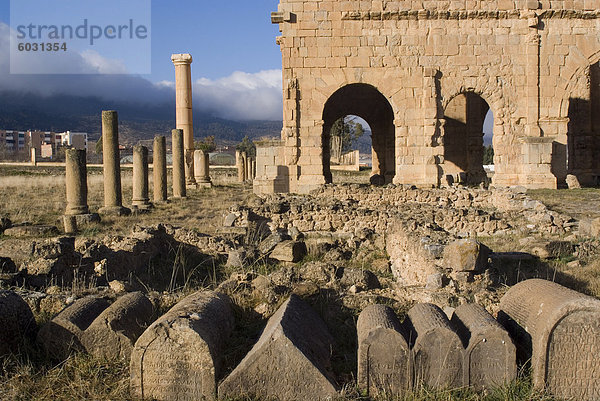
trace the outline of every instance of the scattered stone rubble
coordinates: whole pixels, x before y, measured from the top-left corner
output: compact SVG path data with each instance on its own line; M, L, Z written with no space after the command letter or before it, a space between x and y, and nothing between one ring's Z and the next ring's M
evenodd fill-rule
M336 396L343 381L331 371L331 352L337 347L329 319L336 311L330 303L318 314L300 298L313 303L321 297L335 300L336 307L361 312L356 328L358 336L357 353L343 356L358 358L357 385L372 396L404 393L423 385L440 388L470 386L480 391L512 381L516 376L517 361L532 356L535 385L548 387L559 396L593 399L600 391L595 384L596 361L585 356L594 354L600 333L596 300L541 280L528 280L512 288L500 303L501 290L496 276L499 264L536 256L548 259L575 255L582 259L600 249L599 241L590 239L574 244L573 239L594 233L595 221L578 223L546 208L517 189L486 191L462 188L427 191L401 187L377 188L329 186L308 196L275 196L233 209L225 218L225 228L216 236L167 225L146 228L134 227L130 236L95 240L66 237L33 241L28 256L22 259L0 258L0 281L10 285L18 280L46 291L14 293L23 309L18 316L32 323L31 310L56 316L39 330L37 341L54 358L63 360L73 352L87 352L103 358L131 360L131 384L133 396L155 399L196 399L249 394L286 399L324 399ZM147 271L148 266L177 249L186 249L213 261L237 268L214 292L201 291L180 301L166 293L142 295L130 277ZM266 328L246 357L234 366L224 366L221 357L234 326L230 299L252 299L252 318L269 318ZM532 254L496 254L476 239L481 235L501 235L513 232L529 234L521 242ZM49 283L75 281L80 273L94 276L103 289L79 299L66 295ZM36 330L8 323L5 332L20 340ZM254 267L261 263L278 263L278 268L260 275ZM154 311L178 304L151 325ZM584 334L591 336L580 348L573 345ZM553 372L571 370L564 380ZM569 322L546 327L547 322ZM549 349L548 359L540 350ZM548 301L545 294L557 295Z

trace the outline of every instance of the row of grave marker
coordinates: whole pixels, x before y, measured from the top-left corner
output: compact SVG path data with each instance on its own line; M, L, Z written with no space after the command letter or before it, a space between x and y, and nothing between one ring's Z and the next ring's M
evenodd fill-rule
M289 400L309 400L334 398L340 391L331 371L330 356L334 341L325 324L312 308L295 295L291 296L269 320L257 343L233 371L218 385L223 370L221 356L235 324L229 300L225 295L207 291L201 291L187 297L145 329L152 319L152 305L142 293L126 294L111 305L102 298L90 297L79 300L64 310L38 332L38 341L56 358L65 359L72 350L84 350L104 358L130 358L131 390L135 397L162 400L186 400L247 395ZM580 400L600 400L600 360L596 357L600 348L600 301L548 281L533 279L517 284L503 296L497 322L483 307L471 304L458 307L450 320L436 305L418 304L411 309L401 324L391 308L381 305L368 306L360 315L357 323L358 347L358 386L371 395L399 395L423 385L432 388L456 388L470 386L477 390L500 386L516 378L517 360L531 360L534 387L546 389L555 396ZM15 314L9 311L29 309L22 299L9 291L0 293L0 311L4 324L0 334L9 345L12 320L17 331L26 332L24 325L31 313Z

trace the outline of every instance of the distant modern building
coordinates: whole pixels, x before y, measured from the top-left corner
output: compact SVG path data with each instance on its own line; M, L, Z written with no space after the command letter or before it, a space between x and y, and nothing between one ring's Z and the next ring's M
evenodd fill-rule
M27 137L26 132L10 130L0 130L0 147L2 147L9 152L14 153L25 150L25 146L27 142Z
M79 133L67 131L63 133L55 134L60 141L61 146L69 147L81 150L88 150L88 133Z
M77 133L68 131L61 133L56 133L48 131L31 130L27 131L4 130L0 130L0 148L10 153L25 152L29 152L31 148L36 150L36 156L44 158L52 158L60 147L70 147L83 150L88 150L88 133Z

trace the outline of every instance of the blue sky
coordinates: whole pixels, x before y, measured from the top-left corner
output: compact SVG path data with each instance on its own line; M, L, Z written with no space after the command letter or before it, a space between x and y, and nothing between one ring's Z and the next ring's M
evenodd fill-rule
M0 0L0 89L31 91L44 95L60 93L91 95L109 99L154 102L168 101L173 99L174 68L170 59L171 53L191 53L195 59L192 65L192 78L194 82L194 106L220 117L240 120L255 119L280 120L282 115L281 82L281 52L274 39L279 35L278 26L270 23L270 12L276 11L278 0L151 0L151 74L139 75L116 75L46 76L8 75L6 60L8 43L3 37L9 36L10 0ZM63 64L91 63L103 71L115 71L102 60L66 60ZM59 0L83 3L103 4L95 0ZM491 133L491 121L488 117L484 130ZM26 0L47 3L53 0Z
M88 52L75 50L48 58L48 54L16 52L17 56L10 57L10 40L17 36L16 26L23 21L10 25L10 0L0 0L0 89L46 96L60 94L97 97L101 99L135 102L158 103L171 102L174 98L174 67L170 59L172 53L191 53L194 58L192 69L195 108L219 117L238 120L282 120L281 53L274 39L279 35L278 26L270 23L270 13L277 9L278 0L232 0L227 2L200 0L151 0L151 73L142 75L122 74L132 70L116 56L105 55L101 45L93 48L100 50ZM118 0L54 0L56 5L69 2L79 5L89 2L92 7ZM49 71L76 71L70 75L60 74L32 74L26 68L31 65L36 65ZM124 6L116 6L109 9L122 19ZM53 0L12 0L19 3L23 1L47 4ZM71 10L72 24L79 23L82 19ZM42 15L39 24L64 24L62 20L57 22L44 20ZM148 53L131 46L129 57L138 50L141 56ZM93 15L94 19L103 18L111 12ZM21 74L9 74L19 70ZM24 19L37 17L33 14Z
M281 68L281 54L274 38L278 35L277 25L270 24L270 12L277 9L278 0L232 0L228 1L186 0L152 0L152 74L142 76L153 82L172 80L174 73L170 58L171 53L191 53L194 57L192 72L194 79L204 78L215 79L225 77L236 71L242 71L250 73ZM10 0L0 0L0 22L10 23ZM45 4L49 0L38 0Z

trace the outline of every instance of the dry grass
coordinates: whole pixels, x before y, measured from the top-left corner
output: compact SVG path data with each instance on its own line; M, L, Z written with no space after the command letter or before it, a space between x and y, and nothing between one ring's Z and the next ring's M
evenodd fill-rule
M54 364L50 361L40 358L41 351L36 355L29 355L13 357L4 361L3 373L0 377L0 399L5 400L23 401L46 400L125 400L133 399L129 396L129 367L127 363L102 361L85 354L76 354L60 364Z
M104 218L102 223L85 232L84 235L121 234L129 234L133 225L154 225L160 223L168 223L175 226L191 228L208 233L213 233L221 225L223 216L231 206L241 202L251 196L250 186L237 184L232 171L224 170L216 174L214 187L210 189L188 190L188 198L183 201L177 201L164 205L157 205L152 213L121 218L109 217ZM31 167L14 168L0 167L0 213L7 216L16 224L25 223L59 225L59 219L66 207L66 198L64 169L58 167L38 169ZM103 181L102 172L98 169L89 169L88 174L88 205L93 213L103 205ZM131 203L132 193L132 171L125 168L122 172L122 195L124 207ZM152 196L152 178L150 174L150 196ZM172 190L169 178L169 192Z
M566 189L556 190L543 189L535 190L530 190L526 193L533 198L539 200L552 210L569 215L577 219L584 217L600 217L600 189L594 188L588 188L584 189L578 189L570 190Z

